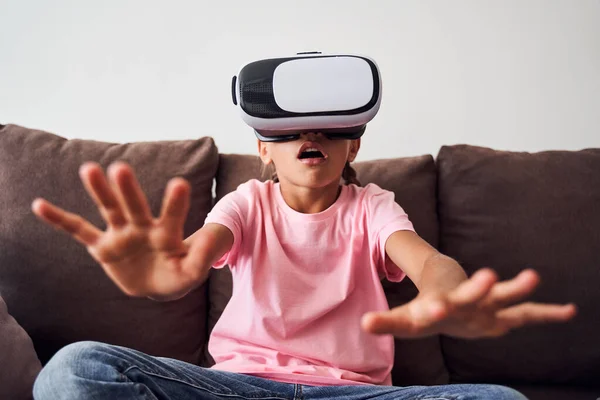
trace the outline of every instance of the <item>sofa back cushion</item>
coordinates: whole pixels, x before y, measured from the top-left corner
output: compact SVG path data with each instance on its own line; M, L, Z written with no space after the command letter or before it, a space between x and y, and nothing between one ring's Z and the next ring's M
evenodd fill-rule
M8 124L0 130L0 268L0 291L13 315L31 336L40 359L44 363L59 349L69 343L82 340L94 340L131 347L151 354L176 358L191 362L198 362L206 341L206 286L201 287L178 301L161 303L142 298L130 298L122 293L81 245L65 233L57 231L38 220L31 211L31 204L35 197L42 197L67 210L79 214L101 229L106 227L97 209L84 188L78 174L79 166L86 161L96 161L106 168L112 161L123 160L133 167L155 216L160 212L164 190L169 179L178 176L188 179L192 187L191 208L185 227L186 236L201 227L212 204L212 187L218 163L218 153L212 139L116 144L85 140L70 140L45 132Z
M428 242L437 247L438 241L438 228L436 212L436 175L434 162L432 156L422 156L361 162L353 164L361 184L374 183L395 193L396 200L405 210L414 224L416 231ZM442 361L439 336L423 339L406 341L396 340L395 366L392 375L394 385L425 384L441 384L449 382L449 377ZM264 170L258 157L249 155L221 154L216 187L217 200L236 188L240 184L252 178L264 180L271 178L270 172ZM209 282L209 293L210 305L208 325L211 331L231 296L231 275L228 268L213 270ZM382 282L391 307L407 302L417 294L417 290L410 280L406 279L399 283ZM212 361L207 353L206 365L210 365Z
M600 276L600 149L577 151L550 151L531 154L460 145L443 147L437 157L439 186L440 246L442 251L458 260L469 274L482 267L493 267L502 279L509 279L525 268L534 268L541 276L541 283L531 299L535 301L558 303L575 302L579 308L579 314L570 323L532 326L513 331L503 338L485 340L461 340L450 338L442 338L443 353L453 381L469 381L574 384L596 384L600 368L600 349L598 345L600 292L597 288Z

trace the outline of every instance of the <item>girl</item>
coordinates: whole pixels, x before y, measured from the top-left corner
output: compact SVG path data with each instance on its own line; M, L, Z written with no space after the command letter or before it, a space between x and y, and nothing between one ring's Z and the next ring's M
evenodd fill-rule
M521 394L507 387L491 385L462 385L393 387L390 378L394 352L392 335L409 338L438 334L467 338L498 336L529 323L569 320L575 313L574 305L515 304L532 292L539 279L535 272L527 269L510 281L499 282L493 270L481 269L469 279L457 262L439 253L418 236L403 209L395 203L393 194L372 184L363 188L356 185L356 175L350 166L360 149L360 140L332 140L319 133L302 133L298 139L285 142L257 142L262 163L276 167L277 180L265 182L250 180L217 203L202 228L183 241L183 226L189 204L189 183L178 177L168 183L160 216L155 220L131 168L121 162L110 165L107 180L98 164L85 163L80 170L82 181L106 222L107 230L102 232L88 222L39 198L32 203L33 212L42 220L65 231L82 243L124 293L164 301L180 298L205 281L211 267L230 266L234 281L233 296L212 334L209 349L217 364L209 369L170 359L153 357L131 349L94 342L73 343L59 351L41 372L34 386L35 399L326 399L333 398L356 399L524 399ZM389 311L380 279L400 280L406 275L417 285L420 295L408 303ZM355 183L340 185L341 176Z

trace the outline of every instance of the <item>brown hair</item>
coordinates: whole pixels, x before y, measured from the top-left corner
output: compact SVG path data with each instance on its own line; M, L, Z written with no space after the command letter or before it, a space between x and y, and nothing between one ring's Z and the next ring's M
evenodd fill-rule
M347 161L342 173L342 177L346 185L354 184L358 186L361 186L360 182L357 177L357 174L353 167L349 164L351 163ZM273 172L271 178L274 182L279 182L276 172L273 167Z

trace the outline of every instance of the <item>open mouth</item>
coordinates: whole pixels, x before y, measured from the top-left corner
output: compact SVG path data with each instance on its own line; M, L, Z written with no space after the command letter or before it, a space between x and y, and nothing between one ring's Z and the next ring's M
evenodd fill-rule
M322 158L326 158L325 157L322 152L317 149L312 148L301 152L299 156L299 159Z
M322 147L319 143L315 142L304 142L300 148L298 154L298 160L312 160L316 161L323 160L327 159L327 155Z

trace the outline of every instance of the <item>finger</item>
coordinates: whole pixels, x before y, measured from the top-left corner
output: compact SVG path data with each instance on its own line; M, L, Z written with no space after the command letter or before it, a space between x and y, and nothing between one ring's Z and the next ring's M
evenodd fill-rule
M35 199L32 204L32 210L34 214L47 223L56 228L64 231L68 233L79 242L87 246L93 246L101 236L102 232L79 215L67 212L58 207L53 205L42 199Z
M534 271L529 269L523 271L513 279L503 282L497 283L492 289L482 305L483 308L492 309L497 309L504 308L516 302L521 300L533 292L535 288L539 283L539 275Z
M147 226L152 224L152 215L146 197L141 188L138 181L130 167L125 162L117 162L110 165L108 172L111 183L116 192L117 196L124 206L124 210L127 215L134 224L142 226Z
M534 303L528 302L511 307L497 312L496 315L500 323L512 329L529 324L533 324L557 322L565 322L575 316L576 312L576 308L574 304L570 304L562 305Z
M453 306L462 307L475 304L487 296L495 283L497 282L497 275L490 269L485 268L477 271L467 280L461 283L458 287L448 294L448 300Z
M89 162L82 165L79 170L80 176L86 190L93 200L99 209L101 215L107 224L115 227L122 226L127 222L120 204L115 194L109 185L103 172L100 166L96 163Z
M192 281L197 282L204 281L206 276L210 273L211 268L206 267L210 261L207 262L206 254L207 244L204 240L194 240L188 245L184 244L183 248L184 252L181 256L182 257L181 264L181 272Z
M361 322L363 329L370 333L381 334L392 334L397 337L411 338L427 336L435 333L434 325L441 320L447 315L447 311L442 303L437 301L414 300L409 303L385 312L374 312L365 314Z
M190 185L184 178L175 178L170 181L167 187L163 201L160 217L159 218L160 222L168 232L177 232L182 230L189 210L190 198Z

